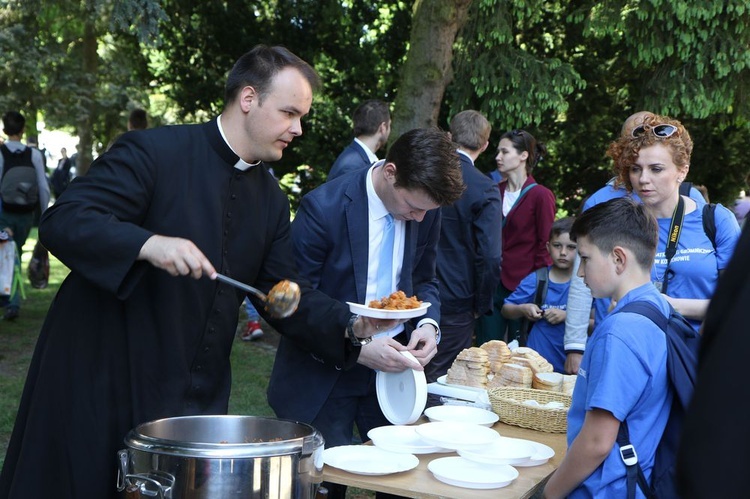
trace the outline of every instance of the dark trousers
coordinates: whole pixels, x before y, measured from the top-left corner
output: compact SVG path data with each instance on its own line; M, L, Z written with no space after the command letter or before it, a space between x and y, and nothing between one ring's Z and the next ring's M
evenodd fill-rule
M367 433L374 428L390 424L381 411L377 399L375 384L376 372L358 364L353 369L342 374L316 418L310 424L322 433L326 448L344 445L349 445L368 441ZM328 490L327 499L344 499L346 495L346 486L323 481L322 486ZM378 493L376 497L381 498L399 497L391 495ZM355 423L357 428L360 438L354 439L354 427Z
M441 332L441 339L437 353L425 368L425 375L428 383L435 382L440 377L445 375L459 353L464 349L471 347L473 338L475 323L473 312L465 312L457 314L442 315L440 324ZM427 403L429 407L440 404L440 397L429 393Z
M511 294L513 290L509 290L500 284L496 290L493 300L493 309L491 313L481 316L477 321L475 329L476 335L474 345L479 346L491 340L502 340L507 342L511 341L517 337L520 326L520 320L510 320L503 317L500 312L506 298Z

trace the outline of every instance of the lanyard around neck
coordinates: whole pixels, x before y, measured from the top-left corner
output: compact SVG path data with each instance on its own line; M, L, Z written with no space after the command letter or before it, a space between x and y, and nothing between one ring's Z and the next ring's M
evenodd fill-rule
M664 273L662 277L662 293L666 294L668 285L669 278L670 264L672 259L676 253L678 242L680 237L683 224L685 208L685 203L683 197L679 196L678 203L673 213L668 234L667 244L665 254L667 261L667 265Z

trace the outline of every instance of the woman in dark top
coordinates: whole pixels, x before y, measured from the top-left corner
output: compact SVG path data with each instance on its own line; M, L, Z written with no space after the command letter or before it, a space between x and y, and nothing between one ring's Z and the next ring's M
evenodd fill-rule
M476 330L476 344L480 345L492 339L505 339L509 341L515 338L520 327L520 321L504 319L500 313L505 298L513 292L523 278L537 269L552 264L546 245L556 211L555 196L550 190L536 183L530 173L546 153L546 147L525 130L514 130L505 133L501 138L496 157L497 166L504 179L499 185L503 205L501 282L495 294L493 311L479 319Z

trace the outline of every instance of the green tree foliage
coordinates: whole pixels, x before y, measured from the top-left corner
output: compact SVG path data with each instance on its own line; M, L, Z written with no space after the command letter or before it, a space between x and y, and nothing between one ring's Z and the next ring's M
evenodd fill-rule
M234 0L218 1L166 0L162 3L170 18L161 25L161 56L164 63L155 70L156 80L165 94L179 104L178 119L182 121L202 121L219 113L223 107L226 76L234 61L256 44L283 45L313 65L322 77L325 89L316 97L311 113L303 122L303 134L273 167L279 177L289 175L282 183L294 204L300 196L323 181L337 155L353 139L350 118L357 105L364 100L375 98L392 101L399 79L399 68L405 54L411 20L409 6L403 1L372 2L328 0L280 0L252 3Z
M109 0L25 0L3 2L0 6L0 50L5 63L0 71L0 103L3 109L17 109L32 118L29 122L34 123L39 113L49 128L66 129L79 136L81 148L79 171L86 172L93 150L101 151L124 129L129 105L148 103L149 74L142 45L155 36L156 22L165 16L156 0L130 0L113 2Z
M616 137L625 118L636 111L649 110L681 119L696 140L689 180L708 186L713 198L728 203L735 197L748 167L739 159L750 143L747 96L750 29L748 9L742 2L684 3L662 0L636 1L621 0L553 2L510 0L475 0L470 18L456 45L456 77L443 113L447 117L469 106L487 114L494 126L492 146L496 146L498 135L511 128L525 128L547 144L550 152L534 175L555 191L563 208L575 212L583 197L598 189L611 175L611 161L604 155L608 144ZM480 167L487 170L494 167L492 152L480 157Z

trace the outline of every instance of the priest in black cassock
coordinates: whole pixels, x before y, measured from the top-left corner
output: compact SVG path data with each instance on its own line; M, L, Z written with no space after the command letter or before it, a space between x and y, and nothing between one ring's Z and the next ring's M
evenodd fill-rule
M0 498L116 498L117 450L124 448L123 439L129 430L146 421L173 416L227 413L230 388L230 351L244 293L212 279L217 271L267 291L281 279L298 280L289 237L290 219L288 201L263 162L280 159L285 148L302 133L301 118L309 111L318 77L311 67L284 48L258 46L239 59L227 79L224 111L219 117L201 125L173 126L126 133L94 163L87 174L76 179L43 218L39 231L41 242L71 270L51 306L36 347L0 479ZM298 311L289 318L269 322L300 346L339 365L353 367L359 350L345 335L351 315L347 307L300 282L303 291ZM375 324L358 319L353 328L357 337L375 333Z

